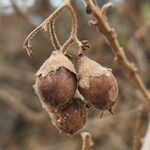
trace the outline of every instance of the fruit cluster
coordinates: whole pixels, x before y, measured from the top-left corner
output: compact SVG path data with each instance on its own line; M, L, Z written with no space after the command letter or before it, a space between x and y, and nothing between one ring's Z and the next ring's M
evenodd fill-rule
M52 122L57 129L71 135L75 134L78 131L85 125L87 117L87 112L88 104L92 105L96 108L104 111L107 110L111 111L112 106L116 103L116 99L118 94L118 88L116 80L112 73L110 69L104 67L89 58L83 54L79 56L78 65L78 69L77 74L73 64L69 58L61 51L53 51L52 55L46 60L39 70L36 75L35 91L39 97L43 107L49 114L51 118Z

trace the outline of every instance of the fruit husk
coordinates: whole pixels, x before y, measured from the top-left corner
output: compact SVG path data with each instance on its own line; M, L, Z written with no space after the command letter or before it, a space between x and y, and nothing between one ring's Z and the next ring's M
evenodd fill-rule
M58 108L61 105L68 102L74 96L77 86L77 82L76 78L74 74L63 67L60 67L56 72L52 72L48 74L48 75L43 78L44 77L38 76L36 79L36 83L37 87L39 90L40 96L41 96L43 101L52 107Z
M117 82L110 69L107 68L102 66L101 65L85 56L81 56L79 62L79 89L80 93L84 96L85 100L96 107L97 108L103 110L111 109L111 108L116 102L116 101L118 94L118 87Z
M98 63L90 59L86 56L84 56L84 55L80 57L79 62L79 68L78 72L79 76L80 79L79 84L80 85L84 88L87 88L87 90L90 86L90 80L89 80L91 76L98 77L104 74L107 76L110 76L111 74L111 70L112 69L108 68L102 66Z
M85 99L86 100L97 108L102 110L106 110L111 108L116 102L116 99L118 94L117 90L118 90L116 86L114 86L114 82L117 82L112 78L114 77L109 77L109 78L104 75L99 76L101 77L90 77L90 86L87 90L87 88L83 88L79 87L80 92L84 95Z
M50 107L57 111L58 108L62 105L69 102L69 100L73 98L76 91L77 85L77 78L75 70L73 65L69 59L60 51L54 51L52 54L44 63L40 68L36 75L36 82L34 86L35 91L39 97L41 102L44 103L45 103Z
M60 67L64 67L76 75L76 72L74 66L70 60L60 51L53 51L50 57L45 61L36 74L36 76L40 76L41 75L43 77L47 76L51 71L55 71L54 72L60 68Z
M53 118L52 121L58 130L61 132L67 133L69 135L73 135L79 131L85 124L86 123L87 115L85 104L82 100L78 98L74 98L70 104L60 109L59 110L57 113L55 113Z

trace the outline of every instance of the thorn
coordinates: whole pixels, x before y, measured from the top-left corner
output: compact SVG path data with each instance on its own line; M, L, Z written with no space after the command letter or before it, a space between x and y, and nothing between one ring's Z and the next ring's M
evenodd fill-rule
M138 69L136 67L134 63L130 63L130 69L134 71L134 72L138 72Z

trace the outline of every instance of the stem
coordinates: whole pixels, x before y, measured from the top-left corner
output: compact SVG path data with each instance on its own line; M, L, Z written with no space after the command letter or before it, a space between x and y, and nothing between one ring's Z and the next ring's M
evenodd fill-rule
M64 44L61 49L62 52L65 52L67 47L74 41L80 48L81 49L82 44L79 40L77 36L77 24L78 26L77 22L77 18L75 10L72 5L71 0L70 3L66 6L70 13L72 18L72 26L71 33L69 38Z
M123 48L121 47L119 42L117 38L117 36L115 30L111 28L107 20L107 18L103 12L102 10L105 10L105 12L107 11L107 7L104 5L102 9L100 9L94 4L92 0L84 0L85 2L90 8L94 17L96 18L97 23L95 24L98 28L101 33L105 36L109 43L111 47L116 58L116 60L125 70L129 75L131 78L143 95L144 99L146 99L149 103L150 101L150 95L144 84L139 75L137 71L137 69L134 64L129 61L125 53Z
M91 136L91 134L87 132L83 132L81 133L82 141L82 150L90 150L90 147L93 146L94 143L93 142Z
M48 25L46 26L48 26L48 30L51 38L52 44L55 50L59 50L61 47L61 46L58 40L57 36L55 32L55 28L54 23L55 25L55 20L51 21L50 21Z
M77 35L77 19L75 11L72 5L72 0L66 0L63 4L62 6L61 6L42 23L29 34L26 39L23 45L23 47L27 49L27 52L30 57L32 53L32 47L30 43L31 41L31 39L37 32L43 28L44 28L44 30L49 32L51 38L52 44L55 50L62 50L60 51L65 52L68 46L74 41L80 48L79 52L80 50L81 52L82 43L78 40ZM71 15L72 21L72 26L71 33L68 40L64 43L62 47L61 46L58 40L57 36L55 32L55 23L56 17L60 15L60 13L65 9L63 8L67 8L69 11Z
M134 150L140 150L141 148L141 139L142 125L142 121L144 114L144 106L142 105L139 109L137 118L135 130L134 145Z
M36 28L28 35L24 42L23 47L26 48L28 55L31 56L32 52L32 47L30 43L32 37L46 25L47 27L47 23L48 25L49 21L52 22L53 22L53 21L63 10L68 4L68 2L71 2L68 0L64 2L62 6L61 6L52 13L47 19Z

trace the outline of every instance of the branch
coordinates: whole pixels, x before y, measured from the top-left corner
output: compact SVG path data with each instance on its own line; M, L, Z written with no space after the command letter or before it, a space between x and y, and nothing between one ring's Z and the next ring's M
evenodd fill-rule
M32 47L30 43L31 42L31 38L38 32L42 29L44 29L44 31L48 31L51 38L52 44L55 50L60 50L64 53L65 53L68 46L73 42L75 42L79 47L79 54L81 54L83 50L85 50L88 46L79 41L78 37L77 36L77 19L75 9L74 9L72 0L67 0L56 10L42 23L29 34L26 39L23 45L23 47L27 49L27 52L30 57L32 53ZM66 7L67 11L68 10L71 15L72 20L72 24L71 33L67 41L61 46L58 40L57 36L55 32L55 23L56 19Z
M111 7L106 7L107 5L107 4L102 7L102 9L98 8L93 2L92 0L84 0L86 4L90 9L92 14L96 19L97 22L96 22L95 26L97 26L99 30L104 36L108 41L110 45L113 50L113 52L115 56L116 61L122 66L134 82L137 86L138 88L141 92L145 100L147 100L147 102L150 102L150 95L137 71L137 69L134 64L129 61L125 53L123 48L121 47L119 42L118 41L116 33L114 29L110 27L109 23L108 23L106 15L105 15L107 10L109 10L105 8L110 8Z
M81 133L82 141L82 150L90 150L90 147L93 146L94 143L93 142L91 136L91 134L87 132L83 132Z
M15 0L10 0L10 2L15 11L21 19L25 20L33 30L35 28L37 27L31 22L33 21L30 21L29 17L24 13L20 10L16 4ZM48 40L46 36L42 31L41 35L43 36L44 40L46 40L47 41ZM49 42L50 41L48 41L48 42Z
M61 6L56 10L42 23L29 34L24 42L23 47L26 48L28 55L31 56L32 52L32 47L30 41L31 43L31 38L38 32L43 29L46 30L47 30L47 28L49 24L49 22L53 22L56 17L57 16L61 13L68 3L70 1L68 0L67 1L66 0L62 6Z
M72 19L72 30L70 36L70 37L64 44L61 48L61 49L64 53L66 49L73 41L81 48L82 47L82 43L78 40L77 33L77 20L76 13L72 5L72 3L69 3L67 6L68 9L71 15Z
M134 146L134 150L140 150L141 148L141 135L142 125L142 121L144 113L144 106L143 105L139 108L136 124L135 131Z
M55 32L55 21L53 20L54 21L50 21L49 25L48 23L48 28L49 34L51 38L52 44L55 50L59 50L61 47L61 46L58 40L57 36Z

